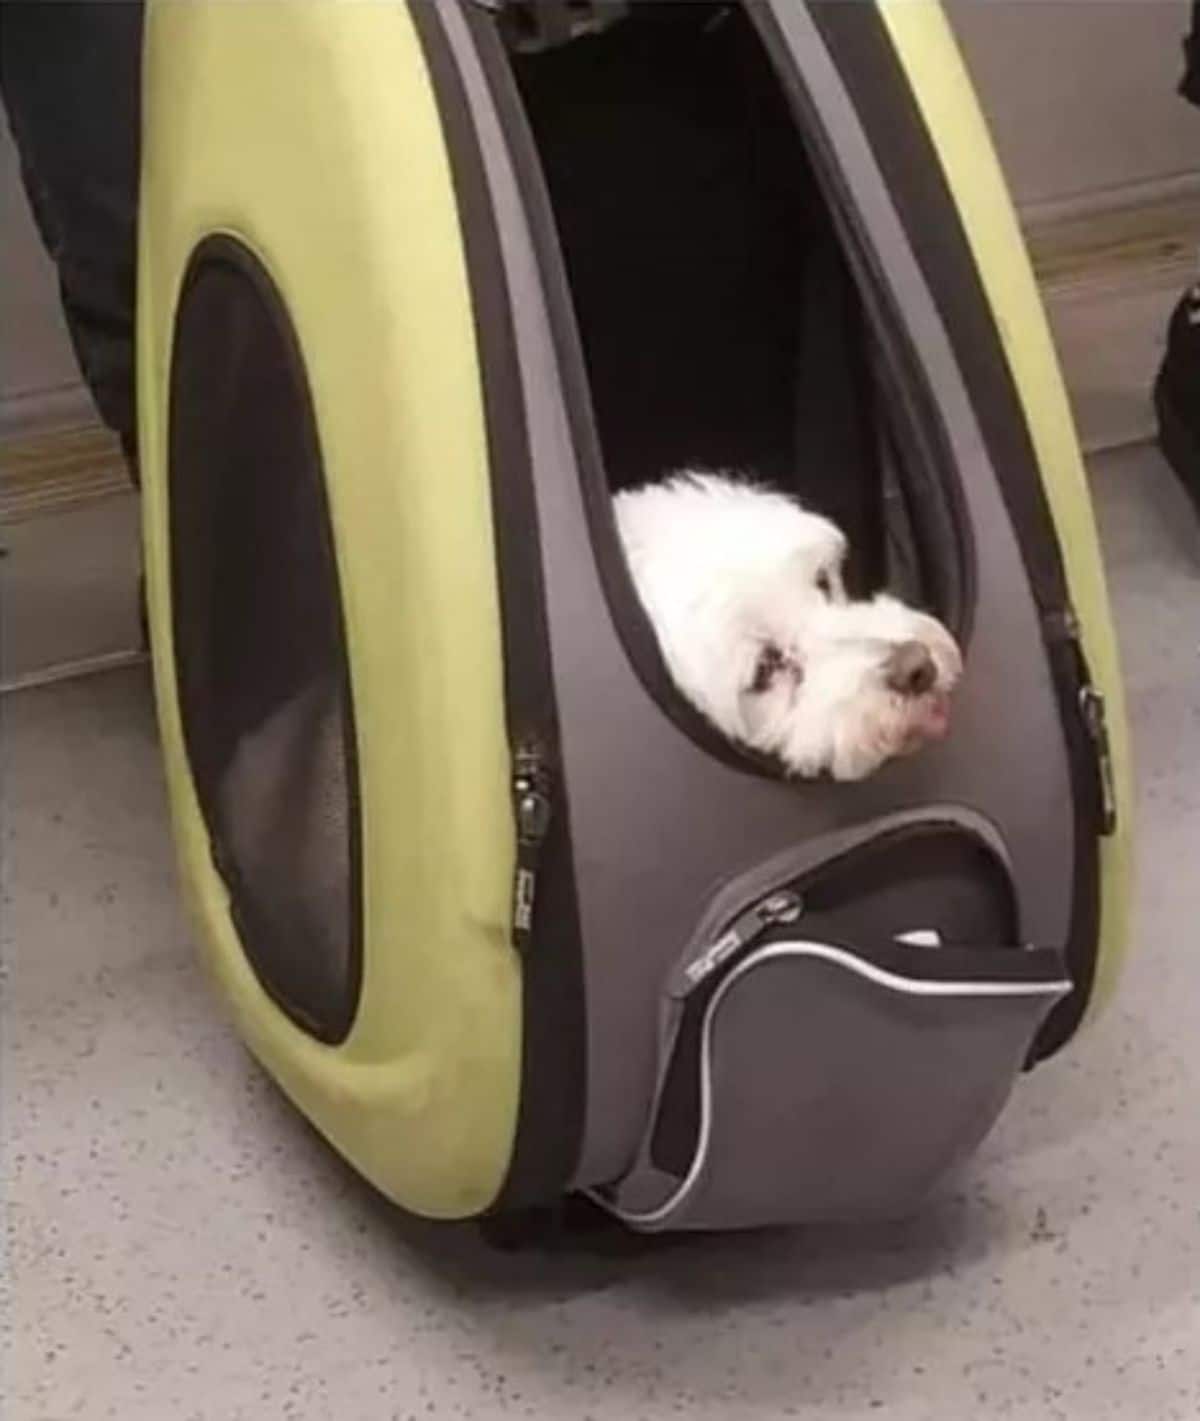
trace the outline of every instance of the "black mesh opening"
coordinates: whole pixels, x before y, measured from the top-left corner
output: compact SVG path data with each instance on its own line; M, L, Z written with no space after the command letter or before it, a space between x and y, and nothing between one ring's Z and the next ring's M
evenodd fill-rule
M282 298L257 258L230 238L216 237L197 248L186 275L176 320L170 389L169 516L174 649L185 744L216 867L225 882L243 949L264 987L296 1022L325 1041L343 1040L355 1016L361 979L360 836L354 726L341 604L318 435L301 354Z
M841 525L851 544L848 585L861 596L885 586L961 628L964 618L961 540L945 488L887 363L827 191L761 35L743 5L640 0L601 33L508 57L536 146L567 274L607 485L615 492L687 467L739 471L791 492Z

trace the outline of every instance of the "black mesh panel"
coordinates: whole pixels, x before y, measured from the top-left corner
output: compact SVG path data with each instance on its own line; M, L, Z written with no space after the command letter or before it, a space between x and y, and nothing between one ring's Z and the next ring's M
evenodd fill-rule
M361 976L359 837L354 731L341 607L319 444L302 358L281 297L256 257L229 238L204 241L190 262L177 317L171 375L169 473L173 632L184 738L216 865L230 893L232 911L246 954L264 987L294 1019L325 1041L344 1038L355 1014Z

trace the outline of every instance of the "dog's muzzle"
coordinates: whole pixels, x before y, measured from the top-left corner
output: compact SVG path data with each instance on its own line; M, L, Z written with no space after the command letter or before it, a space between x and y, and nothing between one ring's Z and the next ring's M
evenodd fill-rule
M910 640L901 643L889 653L883 669L885 682L889 689L902 696L915 699L932 691L938 683L938 669L931 652L921 641Z

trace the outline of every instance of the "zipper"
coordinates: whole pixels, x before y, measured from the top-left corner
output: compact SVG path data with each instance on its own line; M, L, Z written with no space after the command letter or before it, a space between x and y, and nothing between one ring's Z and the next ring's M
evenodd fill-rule
M745 910L728 926L720 936L706 945L684 966L672 992L675 997L687 997L731 958L756 942L772 927L796 922L802 915L804 907L800 894L789 889L776 891Z
M542 853L553 816L553 776L549 757L537 742L527 741L519 745L514 755L512 784L517 842L513 908L513 932L515 947L523 953L528 947L531 939Z
M1101 822L1100 830L1101 836L1110 836L1115 832L1117 820L1115 781L1110 739L1108 730L1106 701L1102 693L1089 681L1080 688L1078 701L1082 719L1092 741L1097 765Z
M577 39L601 33L627 14L629 0L472 0L478 8L495 17L503 38L508 46L519 53L537 53L569 43Z
M1106 838L1115 832L1117 818L1115 776L1107 717L1107 707L1104 695L1093 682L1084 647L1080 621L1072 608L1068 607L1059 613L1052 614L1045 619L1051 638L1069 646L1075 666L1077 685L1076 703L1081 722L1090 742L1096 777L1097 804L1100 820L1099 834Z

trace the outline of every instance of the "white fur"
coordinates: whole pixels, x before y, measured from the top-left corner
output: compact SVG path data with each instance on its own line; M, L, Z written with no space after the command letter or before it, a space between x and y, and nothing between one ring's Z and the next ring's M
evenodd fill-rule
M635 586L656 632L665 662L680 690L728 738L779 758L791 773L808 778L826 772L844 781L864 777L893 756L910 753L945 732L950 693L961 674L961 657L952 636L938 621L883 594L863 603L846 599L841 572L848 545L838 527L783 494L717 474L685 473L615 497L616 520ZM937 680L926 693L904 696L887 686L888 658L906 642L921 642L932 658ZM778 669L765 689L755 689L764 648L770 646Z

